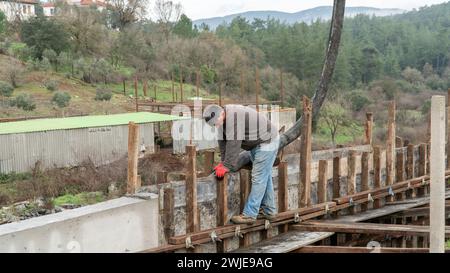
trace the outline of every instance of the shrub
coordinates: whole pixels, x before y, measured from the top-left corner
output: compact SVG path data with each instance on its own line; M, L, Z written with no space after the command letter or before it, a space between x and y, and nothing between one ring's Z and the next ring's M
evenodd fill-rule
M54 80L47 80L44 83L44 87L45 85L46 89L52 92L57 90L58 86L58 82Z
M110 90L102 88L98 88L96 91L96 95L95 100L100 101L107 101L111 100L112 96L112 92Z
M26 111L32 111L36 109L36 105L32 97L28 94L19 94L15 99L11 100L11 106L15 106L18 108L20 108Z
M10 84L6 82L0 81L0 95L6 97L10 97L12 94L14 90L14 88Z
M71 97L68 93L64 92L59 92L55 93L52 99L52 102L56 104L59 108L63 108L68 106L71 99Z
M360 111L365 107L371 103L371 102L365 95L356 92L351 95L350 99L352 106L353 111L359 112Z

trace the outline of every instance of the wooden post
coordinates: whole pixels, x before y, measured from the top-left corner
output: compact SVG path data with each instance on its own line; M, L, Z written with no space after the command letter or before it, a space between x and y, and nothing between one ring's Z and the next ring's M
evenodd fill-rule
M256 68L255 75L255 87L256 103L256 111L259 111L259 94L260 90L258 89L260 89L259 76L259 70L260 69Z
M135 77L134 80L135 97L135 104L136 112L139 112L138 99L138 88L137 77Z
M251 189L251 175L249 170L242 169L241 171L240 169L240 209L241 213L243 211L249 194ZM248 233L247 234L243 234L243 236L239 241L239 246L242 247L247 247L250 243L250 237Z
M148 81L145 79L143 82L143 89L144 97L147 97Z
M411 179L415 177L414 174L414 145L412 144L408 144L407 151L407 162L406 173L407 179ZM412 189L410 192L412 198L415 198L417 193L416 189Z
M224 179L217 181L217 226L224 226L228 221L228 199L227 195L228 189L227 191L228 179L229 175L225 173ZM217 242L216 247L218 253L222 253L227 252L228 246L228 240L224 238L221 242Z
M446 163L447 169L450 169L450 88L448 89L447 98L447 142L446 146L447 154L447 165Z
M368 152L363 152L361 158L361 191L365 191L369 190L369 163L370 153ZM368 206L369 205L363 204L361 206L361 210L367 210Z
M125 97L126 95L126 81L127 80L123 79L123 91Z
M340 155L336 154L333 159L333 198L339 198L340 196Z
M174 78L174 74L172 71L171 76L171 88L172 96L172 100L173 102L177 101L175 99L175 87Z
M301 138L300 170L299 197L299 208L310 206L311 202L310 198L311 194L311 179L310 175L311 169L311 161L312 157L311 150L312 126L312 106L310 100L305 96L303 96L303 122Z
M128 126L128 157L127 192L129 194L134 194L138 187L138 166L139 144L139 125L137 125L133 122L130 122Z
M388 130L387 137L386 160L386 185L392 185L394 181L395 171L395 164L394 166L395 158L395 138L396 140L395 131L395 117L396 111L395 106L395 102L391 101L389 104L388 115ZM389 201L393 201L393 197L391 196L386 199Z
M326 160L320 160L319 163L319 171L318 190L317 188L318 194L318 204L327 202L327 187L328 175L327 177L328 171L328 161Z
M278 166L278 213L288 211L289 207L288 206L288 162L283 160L282 160ZM279 233L283 233L288 231L288 224L279 226Z
M431 187L430 198L430 253L445 253L445 221L446 217L445 210L445 145L445 133L446 129L445 116L445 96L432 96L431 115L431 133L430 170L430 183Z
M199 231L199 226L197 204L197 183L196 160L196 147L193 145L186 146L187 160L186 187L186 233L190 233Z
M156 83L155 81L154 88L154 97L156 103L157 101L157 88Z
M283 71L280 70L280 94L281 108L284 108L284 88L283 75Z
M167 183L167 179L168 173L167 171L158 171L157 174L156 184L162 184Z
M356 194L356 151L351 150L352 151L349 151L348 162L348 166L347 185L347 195L351 195ZM356 212L356 206L352 206L350 210L351 214Z
M163 200L164 206L164 233L166 242L168 242L169 238L174 236L174 190L171 188L168 188L164 189L164 202Z
M372 145L373 140L373 113L366 113L365 133L365 137L364 144L368 145Z
M183 82L183 78L182 69L180 65L180 90L181 102L185 101L184 100Z
M212 173L214 166L215 155L215 151L213 150L208 150L204 152L204 170L203 170L206 175L208 175Z
M423 176L427 173L426 169L427 163L427 145L426 143L422 143L419 147L419 161L418 172L418 176ZM418 189L418 195L422 196L427 194L428 192L426 187L425 186L423 187Z
M222 99L223 85L221 81L219 84L219 106L222 106Z
M197 69L196 76L196 96L197 98L200 97L199 88L200 90L200 73Z
M379 146L375 146L374 149L373 159L374 173L374 188L376 189L381 188L381 147ZM378 208L382 207L382 202L379 198L374 201L374 208Z
M404 158L403 145L403 141L401 137L396 137L396 147L401 150L399 150L396 154L396 183L402 182L405 181L404 171L405 167ZM405 192L401 192L403 193L398 193L396 196L397 200L401 200L400 201L405 199Z

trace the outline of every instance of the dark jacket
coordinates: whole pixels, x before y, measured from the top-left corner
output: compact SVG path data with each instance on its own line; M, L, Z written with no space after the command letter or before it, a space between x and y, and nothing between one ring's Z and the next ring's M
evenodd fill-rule
M237 159L242 149L249 151L258 146L259 144L269 142L278 135L277 128L266 117L263 113L259 113L253 108L240 105L226 105L225 107L226 119L222 127L218 129L219 135L219 139L218 141L221 154L221 158L224 165L226 167L231 171L237 171L236 168Z

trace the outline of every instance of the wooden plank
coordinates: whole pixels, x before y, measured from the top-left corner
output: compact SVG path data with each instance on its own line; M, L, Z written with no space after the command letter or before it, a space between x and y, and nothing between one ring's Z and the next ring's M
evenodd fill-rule
M168 188L164 189L164 214L163 218L164 226L164 232L165 240L168 241L170 237L174 236L174 190L171 188Z
M228 174L226 174L222 180L217 181L217 226L224 226L228 221L228 196L227 192L228 192L227 188L228 182ZM216 243L216 248L218 253L222 253L227 252L228 248L228 239L224 239L221 241Z
M294 253L428 253L430 249L424 248L392 248L384 247L373 249L366 247L354 247L332 246L305 246L301 248L292 252Z
M328 238L334 234L330 232L310 232L288 231L269 240L260 242L249 247L238 249L231 252L238 253L285 253L293 251L298 248L304 246L315 243L322 240Z
M187 145L186 148L187 159L186 186L186 233L196 232L199 231L198 213L197 202L197 183L196 160L196 147L193 145Z
M319 163L319 171L318 190L317 188L318 194L318 203L323 203L327 202L327 189L328 175L327 177L328 171L328 161L326 160L320 160Z
M371 145L372 145L373 140L373 113L368 112L370 113L366 113L365 132L364 144Z
M306 207L311 204L311 158L312 126L312 107L310 99L303 95L303 122L301 138L300 168L300 172L299 195L299 208Z
M354 151L350 151L350 155L349 153L347 168L348 168L347 183L347 195L352 195L356 194L356 152ZM354 206L350 208L350 213L356 213L356 206Z
M426 174L427 172L427 160L428 162L427 155L428 155L427 150L427 144L423 143L419 145L419 158L418 175L421 176ZM425 187L420 189L419 188L418 195L422 196L427 194L427 191Z
M412 179L414 176L414 145L412 144L408 144L407 149L407 157L406 178L408 179Z
M138 166L139 144L139 125L136 125L134 122L130 122L128 126L128 158L127 181L127 194L134 194L138 188Z
M394 163L396 154L395 153L395 141L396 137L395 132L395 124L396 106L394 101L390 101L388 109L388 129L386 143L386 185L392 185L394 182L395 171L395 167ZM387 201L392 201L393 199L391 196Z
M412 225L386 224L362 223L348 223L332 221L309 221L304 223L292 225L290 228L294 230L314 232L324 232L347 233L370 234L379 234L397 236L424 236L430 233L430 228L427 226ZM450 236L450 227L446 227L446 236Z
M397 152L396 157L396 183L401 182L405 180L404 169L405 171L405 165L403 147L403 139L397 136L396 140L396 144L397 148L402 148ZM399 200L404 200L406 197L405 192L403 192L396 195L396 199Z
M288 205L288 194L289 196L288 187L288 162L283 160L284 161L281 161L278 167L278 212L283 212L288 211L289 206ZM288 224L279 226L279 233L283 233L288 231ZM318 202L321 203L323 202Z
M340 196L340 156L338 155L333 158L333 198L339 198Z
M379 146L375 146L374 149L373 159L374 173L374 189L378 189L381 188L381 147ZM378 208L382 207L382 201L380 200L375 200L374 204L374 208Z
M361 157L361 191L365 191L369 190L369 173L370 175L369 168L369 163L370 153L366 152L364 152ZM361 207L362 211L367 210L368 207L367 204L363 204Z

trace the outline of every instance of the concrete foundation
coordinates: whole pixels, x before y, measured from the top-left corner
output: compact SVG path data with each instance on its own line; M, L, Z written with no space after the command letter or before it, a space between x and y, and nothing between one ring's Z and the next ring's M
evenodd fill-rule
M95 253L99 252L118 253L141 251L158 245L158 202L157 195L147 194L145 199L124 197L97 204L46 216L39 217L0 226L0 253L10 253L14 252L25 253L62 253L66 252L81 253Z

